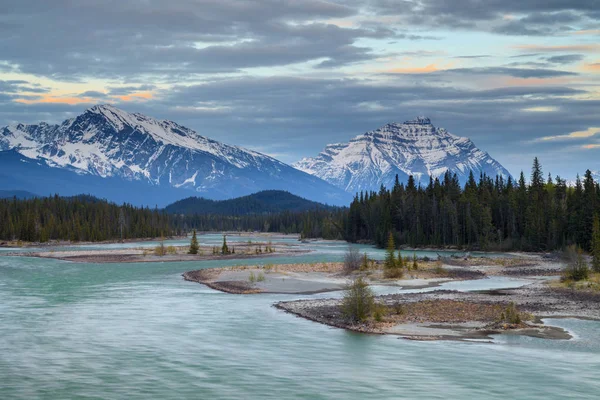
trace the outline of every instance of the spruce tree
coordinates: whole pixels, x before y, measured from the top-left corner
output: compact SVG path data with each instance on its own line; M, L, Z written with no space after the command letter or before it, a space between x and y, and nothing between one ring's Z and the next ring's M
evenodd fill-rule
M199 249L199 245L196 234L196 230L194 229L190 244L189 252L187 253L192 254L198 254Z
M221 250L221 253L224 255L229 254L229 250L226 239L226 235L223 235L223 242Z
M387 278L395 278L397 279L402 277L403 273L402 265L397 262L395 256L395 244L393 234L390 232L388 236L388 241L387 245L386 256L384 264L384 276Z
M390 232L388 236L388 239L386 251L386 256L384 264L386 269L391 269L396 268L397 264L395 256L395 244L393 234Z
M400 268L404 268L405 266L404 257L403 259L402 253L399 249L398 254L398 259L396 265L396 266Z

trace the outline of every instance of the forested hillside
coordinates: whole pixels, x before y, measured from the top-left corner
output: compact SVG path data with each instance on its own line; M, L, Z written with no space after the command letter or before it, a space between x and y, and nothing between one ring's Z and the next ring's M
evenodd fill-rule
M545 179L540 165L536 157L528 185L522 172L518 182L483 176L476 180L472 173L464 189L460 186L456 177L446 173L442 180L431 180L427 187L416 187L412 177L406 186L397 182L391 190L381 189L379 193L361 193L354 200L344 220L339 223L345 227L345 237L350 241L371 241L381 247L385 246L389 232L393 233L396 243L414 246L456 246L469 248L538 251L558 249L568 244L576 244L585 249L590 249L594 218L600 211L600 188L588 169L582 182L578 177L574 187L568 187L565 181L559 177Z
M96 241L126 238L138 238L159 237L163 235L170 235L173 231L168 215L164 212L156 209L138 208L126 204L121 206L89 196L78 196L66 198L56 196L52 197L17 200L17 198L0 200L0 240L18 240L34 242L45 242L49 240Z
M335 208L313 209L306 211L287 211L280 213L266 213L246 215L226 215L208 214L174 215L158 209L139 208L128 204L118 205L91 196L55 197L28 199L0 199L0 240L7 241L18 240L30 242L45 242L51 240L96 241L138 238L157 238L163 236L182 235L193 229L203 231L254 231L296 233L306 237L342 238L343 230L335 226L332 221L342 221L344 210Z
M233 199L216 201L199 197L190 197L176 202L166 207L166 211L173 214L179 214L192 215L196 214L203 215L207 214L236 216L256 214L268 214L284 212L286 211L295 212L319 209L326 209L330 207L328 206L308 200L285 191L269 190Z

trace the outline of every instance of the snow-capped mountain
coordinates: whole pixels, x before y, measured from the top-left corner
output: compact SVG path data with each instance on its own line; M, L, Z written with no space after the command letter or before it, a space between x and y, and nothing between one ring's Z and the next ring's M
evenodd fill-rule
M71 171L81 176L105 178L103 184L120 180L131 182L143 182L148 186L160 187L166 190L183 189L193 190L199 196L221 199L244 195L267 189L281 189L315 200L332 204L346 203L347 195L341 191L318 178L297 170L273 158L257 152L221 143L200 135L194 131L171 121L157 120L137 113L131 114L109 105L99 105L86 110L83 114L57 125L42 123L35 125L21 124L0 128L0 154L17 153L25 163L35 159L35 168L48 167ZM188 191L177 190L181 197L191 196Z
M502 175L506 177L510 175L505 168L485 152L480 150L467 138L452 135L444 129L435 127L428 118L420 117L403 123L392 123L358 136L348 142L328 145L317 157L303 159L292 165L298 169L323 179L336 186L352 193L363 190L378 190L382 184L389 188L393 185L396 174L401 181L406 181L410 175L423 184L428 184L429 176L436 177L442 176L448 171L457 174L462 183L466 180L472 170L477 179L482 172L490 176Z

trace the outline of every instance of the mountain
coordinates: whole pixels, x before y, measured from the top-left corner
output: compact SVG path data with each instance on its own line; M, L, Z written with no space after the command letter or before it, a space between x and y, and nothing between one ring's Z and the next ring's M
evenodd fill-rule
M165 208L168 213L189 215L198 214L227 215L240 215L263 214L279 213L285 211L298 212L316 209L325 209L330 207L328 206L308 200L285 191L279 191L271 190L269 191L262 191L251 195L233 199L217 201L203 198L193 197L187 198L176 202L170 205Z
M82 114L57 125L42 123L35 125L19 124L0 128L0 149L1 163L10 169L0 176L0 186L13 180L10 161L17 163L13 168L21 172L19 189L33 190L40 193L59 193L63 195L86 193L116 201L115 192L122 197L142 198L144 204L165 204L193 193L214 199L223 199L241 196L263 190L286 190L311 199L333 204L347 204L349 200L347 194L316 177L309 175L266 155L239 147L224 144L200 135L194 131L171 121L157 120L138 113L131 114L109 105L98 105L87 110ZM30 163L26 167L44 176L44 181L23 172L23 163Z
M27 191L19 190L0 190L0 199L14 198L21 199L29 199L37 197L40 197L35 194Z
M378 190L382 184L388 187L392 187L396 174L404 183L411 174L423 184L428 184L429 176L436 177L443 176L447 170L456 174L461 182L466 182L471 169L477 178L481 172L491 176L502 175L506 177L510 176L509 172L488 154L475 146L471 140L453 135L442 128L436 128L428 118L420 117L403 123L392 123L358 136L348 142L328 145L319 155L313 158L305 158L293 165L298 169L321 178L338 187L352 193L363 190Z

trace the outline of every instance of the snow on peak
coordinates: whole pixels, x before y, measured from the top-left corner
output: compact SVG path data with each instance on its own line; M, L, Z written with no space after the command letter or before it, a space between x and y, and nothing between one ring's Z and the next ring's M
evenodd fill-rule
M440 177L448 171L457 174L462 181L466 180L471 170L477 175L483 173L494 176L498 174L509 176L508 172L485 152L478 149L470 139L453 135L442 128L433 127L430 118L418 117L403 123L392 123L358 136L344 144L329 145L315 158L305 158L294 164L296 168L321 178L349 192L356 192L362 190L378 190L382 184L389 187L393 184L396 174L405 181L411 174L418 179L431 176Z
M269 169L265 164L281 169L285 164L260 153L221 143L200 135L194 131L171 121L159 120L137 113L130 113L108 104L92 106L82 114L59 125L50 125L43 123L36 125L17 125L0 129L0 151L14 149L29 158L42 158L50 166L74 168L82 173L89 173L103 177L120 176L136 179L146 179L157 184L169 168L176 168L170 174L173 185L196 184L199 168L193 174L191 165L206 156L218 164L226 164L234 168Z

